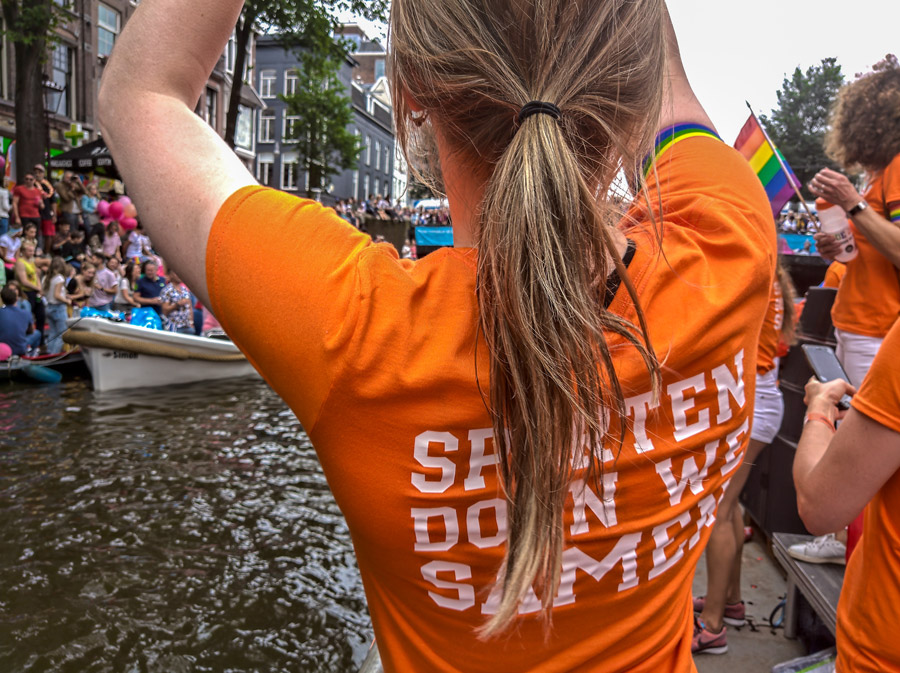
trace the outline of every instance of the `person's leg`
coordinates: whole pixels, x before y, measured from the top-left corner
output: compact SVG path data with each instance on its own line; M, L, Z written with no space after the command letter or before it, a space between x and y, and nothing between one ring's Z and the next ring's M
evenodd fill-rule
M36 332L39 334L39 343L42 347L45 343L45 338L44 329L46 322L46 308L42 300L37 297L37 292L27 292L26 295L31 306L33 315Z
M706 551L707 577L707 590L704 607L699 617L711 633L720 633L724 625L725 608L730 594L734 591L731 585L735 564L740 562L740 553L743 542L743 530L738 538L735 533L734 518L739 508L738 499L752 468L753 462L767 443L751 439L742 462L731 481L723 497L716 514L716 519Z
M5 218L0 218L0 236L4 235L8 233L9 225L8 227L9 222L9 218L3 217Z
M36 331L31 334L26 336L26 344L29 351L38 348L40 341L41 335Z
M884 339L854 334L841 330L836 330L835 334L837 343L836 354L851 382L854 386L859 387L868 372L875 357Z
M62 337L66 329L66 325L67 313L65 304L52 304L47 307L47 315L49 326L47 344L49 353L58 353L62 352L64 343Z

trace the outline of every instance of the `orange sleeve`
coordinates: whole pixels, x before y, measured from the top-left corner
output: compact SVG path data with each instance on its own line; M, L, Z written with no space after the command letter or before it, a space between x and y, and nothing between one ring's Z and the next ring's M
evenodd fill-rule
M898 321L891 330L882 345L858 393L853 399L852 406L857 410L878 423L900 433L900 321Z
M764 250L773 272L776 254L775 226L770 209L765 209L769 202L762 184L742 155L709 132L706 136L690 135L663 148L658 145L654 169L648 170L646 198L654 212L654 219L691 228L695 234L717 245L731 237L745 238L760 250ZM721 209L727 210L727 221L734 226L726 227L712 215ZM660 200L664 204L662 213L657 212ZM719 248L717 254L726 252Z
M887 217L890 221L900 224L900 154L898 154L885 170L884 177L884 203Z
M214 220L207 246L207 281L212 311L227 332L274 389L287 401L307 430L311 429L344 360L340 357L354 326L360 304L358 259L372 243L370 238L315 201L301 199L270 189L255 186L241 189L227 200Z

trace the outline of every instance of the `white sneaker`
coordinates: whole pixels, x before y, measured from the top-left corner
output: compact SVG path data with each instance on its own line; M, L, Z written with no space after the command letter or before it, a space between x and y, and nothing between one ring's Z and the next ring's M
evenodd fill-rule
M835 538L834 533L823 536L817 537L809 541L789 546L788 552L791 557L805 562L821 564L830 563L846 565L846 546Z

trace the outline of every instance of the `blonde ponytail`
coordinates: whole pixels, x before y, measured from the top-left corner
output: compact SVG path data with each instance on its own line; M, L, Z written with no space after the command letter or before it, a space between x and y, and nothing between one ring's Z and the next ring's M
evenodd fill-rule
M600 447L611 444L605 421L612 413L625 417L624 398L606 339L613 334L631 344L647 366L649 382L655 390L660 370L648 339L636 297L620 260L609 225L618 207L603 197L620 170L636 171L656 129L664 68L663 0L534 0L393 0L391 25L393 89L399 115L413 123L410 97L447 141L487 183L475 236L478 253L477 288L481 327L489 350L490 375L489 401L501 482L508 502L506 558L499 577L499 609L480 630L482 637L497 634L513 623L521 599L534 587L548 621L562 566L564 506L573 477L573 450L591 450L587 476L601 484ZM604 304L607 276L614 263L638 311L639 328L608 311ZM517 123L520 108L533 99L553 103L562 111L561 119L538 113ZM401 123L397 138L407 148L410 129Z

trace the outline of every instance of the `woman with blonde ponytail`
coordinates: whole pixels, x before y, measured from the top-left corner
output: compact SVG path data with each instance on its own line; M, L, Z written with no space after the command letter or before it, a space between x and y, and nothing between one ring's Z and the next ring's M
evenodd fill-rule
M320 204L260 187L221 141L191 111L240 11L240 0L144 0L127 26L105 73L101 101L104 133L158 247L304 423L351 531L385 671L691 671L691 578L721 498L749 440L756 345L774 269L775 245L766 194L744 160L720 141L687 83L663 0L393 0L391 11L390 68L399 142L407 152L432 147L429 155L409 158L433 166L449 200L456 246L413 262L372 241ZM635 198L627 214L606 194L620 171L635 177ZM279 335L254 328L259 305L289 304ZM268 283L246 285L232 269L258 263L270 270ZM174 133L186 141L177 147L158 140Z

